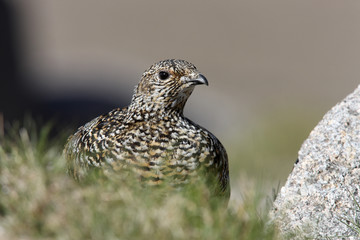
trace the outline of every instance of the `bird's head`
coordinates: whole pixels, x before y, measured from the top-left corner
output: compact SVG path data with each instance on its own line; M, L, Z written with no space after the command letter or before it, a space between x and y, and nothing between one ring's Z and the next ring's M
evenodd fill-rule
M140 98L144 104L154 107L177 111L181 113L188 98L191 94L195 86L195 85L204 84L208 85L207 79L198 71L194 65L184 60L170 59L171 60L166 60L156 63L146 70L143 74L140 82L136 88L134 98Z

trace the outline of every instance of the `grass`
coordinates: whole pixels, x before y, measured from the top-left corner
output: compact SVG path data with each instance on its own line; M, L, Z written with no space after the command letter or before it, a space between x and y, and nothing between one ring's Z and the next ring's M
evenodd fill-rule
M26 126L14 126L6 138L1 140L0 153L0 239L163 239L276 239L274 227L268 225L266 214L259 214L259 205L267 198L260 193L244 194L243 201L236 206L226 208L219 202L209 200L208 190L204 185L190 186L181 191L170 191L166 186L155 188L144 188L130 180L126 181L107 177L98 172L93 172L82 182L76 182L66 174L66 163L62 153L65 137L61 136L50 138L51 126L46 124L37 130L30 121Z
M354 232L355 236L353 237L360 237L360 215L359 217L360 211L360 204L355 197L353 193L348 190L348 192L351 197L353 201L354 206L352 210L352 217L342 217L340 216L336 218L339 220L340 224L341 223L345 225ZM348 237L350 236L346 236L344 237Z

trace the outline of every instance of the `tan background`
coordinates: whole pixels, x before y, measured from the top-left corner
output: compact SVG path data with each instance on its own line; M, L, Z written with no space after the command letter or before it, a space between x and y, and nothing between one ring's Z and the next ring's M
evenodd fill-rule
M197 87L186 107L186 115L212 131L219 137L227 148L233 165L237 172L244 168L241 149L250 150L249 157L263 160L253 166L259 174L268 172L268 165L275 169L270 174L275 181L284 180L290 171L301 143L327 110L353 90L360 82L360 0L269 0L217 1L198 0L194 1L172 1L158 0L150 1L80 0L15 0L20 17L21 36L24 41L25 67L27 73L34 76L41 76L28 83L29 88L49 96L77 94L84 91L101 98L115 100L120 96L130 100L133 89L144 69L156 61L167 58L182 58L194 63L209 80L209 87ZM254 135L266 135L264 142L247 145L255 139ZM59 81L51 76L85 76L73 81L66 77ZM260 147L278 149L267 158L268 153ZM282 146L291 140L295 146ZM272 147L273 142L279 142L279 146ZM300 126L299 134L293 129ZM259 151L264 153L256 158ZM264 132L255 129L262 129L265 124ZM280 163L275 160L286 159Z

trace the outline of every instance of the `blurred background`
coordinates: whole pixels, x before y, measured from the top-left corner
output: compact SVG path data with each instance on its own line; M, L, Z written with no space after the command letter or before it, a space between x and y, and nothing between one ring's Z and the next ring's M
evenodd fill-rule
M177 1L155 0L150 1L78 0L0 0L0 126L29 114L42 121L56 120L58 129L74 129L95 117L112 109L129 104L134 87L138 82L143 71L156 61L168 58L180 58L193 62L209 81L209 87L198 86L185 107L185 115L213 132L227 148L230 161L233 197L241 196L241 189L249 188L249 181L262 184L267 190L284 183L296 159L301 144L327 111L357 87L360 77L360 0L339 1L335 0L275 0Z

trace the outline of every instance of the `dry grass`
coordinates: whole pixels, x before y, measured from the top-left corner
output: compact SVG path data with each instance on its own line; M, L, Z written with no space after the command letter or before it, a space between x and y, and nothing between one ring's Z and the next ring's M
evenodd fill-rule
M165 187L151 188L144 188L130 180L126 181L108 178L97 172L93 172L81 183L76 182L65 173L65 161L62 156L63 137L59 137L54 141L49 140L50 125L45 125L38 132L30 125L24 128L15 127L10 137L2 141L0 149L0 238L13 239L275 239L275 233L271 226L266 225L266 216L258 214L258 204L264 197L255 196L247 198L238 206L231 208L225 208L219 201L209 201L208 191L204 185L192 186L188 187L182 191L171 191Z

